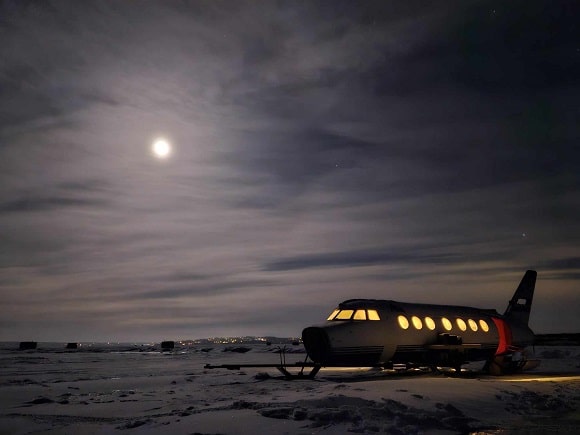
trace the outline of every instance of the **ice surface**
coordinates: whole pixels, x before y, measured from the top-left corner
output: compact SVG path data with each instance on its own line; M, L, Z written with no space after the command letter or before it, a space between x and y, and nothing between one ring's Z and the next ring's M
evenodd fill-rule
M580 426L580 347L536 347L536 355L542 359L542 365L534 371L517 376L495 377L469 373L461 377L451 377L440 374L395 374L374 369L322 370L315 380L284 381L275 369L205 370L204 364L253 363L277 363L279 359L274 346L252 345L247 353L224 352L226 346L190 346L163 353L146 346L85 346L69 351L58 345L48 347L39 345L36 351L19 351L0 345L0 434L159 434L251 434L438 433L442 434L477 433L504 434L577 433ZM306 356L295 347L289 347L295 352L286 356L287 362L301 361Z

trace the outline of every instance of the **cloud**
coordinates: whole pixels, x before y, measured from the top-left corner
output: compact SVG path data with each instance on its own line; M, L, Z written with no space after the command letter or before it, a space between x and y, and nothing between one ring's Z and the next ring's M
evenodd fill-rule
M466 258L455 253L421 253L421 250L410 252L405 252L368 250L366 251L350 251L320 254L312 254L288 258L278 259L267 263L264 268L267 271L294 270L325 267L351 267L375 265L379 264L388 265L404 264L409 266L415 264L457 264L476 260Z
M33 212L46 211L65 208L63 207L83 207L90 206L98 207L106 205L106 201L99 199L76 198L70 197L59 197L37 198L28 197L2 203L0 203L0 213L10 213Z
M263 280L253 280L226 282L222 282L216 283L211 280L206 283L202 283L194 285L187 285L182 288L166 288L150 292L140 293L136 296L143 299L170 299L191 296L196 297L221 295L249 288L256 289L267 287L270 288L277 285L278 281L262 279Z
M537 2L521 4L393 2L276 4L174 3L88 2L80 8L48 3L3 2L0 12L3 58L0 66L0 223L2 231L0 299L14 309L14 319L35 317L27 298L43 306L46 331L59 322L80 321L76 309L93 318L107 312L107 325L86 322L86 332L98 335L99 326L114 334L114 324L132 325L132 338L162 328L165 333L181 330L180 322L199 331L238 331L244 328L297 330L302 326L301 305L312 319L333 300L359 288L378 298L386 287L396 296L430 297L413 286L418 277L435 283L441 296L453 300L474 272L494 291L512 283L519 271L532 267L558 278L558 289L568 289L577 277L573 249L580 241L575 227L580 205L577 141L578 52L571 39L575 6ZM173 156L163 163L151 157L150 142L160 135L173 142ZM487 291L475 296L483 303L494 293Z
M547 268L558 270L573 269L580 269L580 257L568 257L566 258L562 258L544 261L542 265Z

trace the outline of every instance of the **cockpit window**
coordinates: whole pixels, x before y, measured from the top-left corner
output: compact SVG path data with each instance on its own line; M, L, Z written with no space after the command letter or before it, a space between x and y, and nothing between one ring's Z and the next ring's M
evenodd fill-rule
M334 319L334 317L338 314L340 310L339 309L335 309L330 315L327 319L329 321L333 319Z
M335 318L337 320L348 320L352 317L353 311L354 310L341 310Z
M351 310L345 310L335 309L332 313L327 319L328 321L335 320L351 320L364 321L368 320L375 321L379 321L380 317L377 310L367 310L363 309Z

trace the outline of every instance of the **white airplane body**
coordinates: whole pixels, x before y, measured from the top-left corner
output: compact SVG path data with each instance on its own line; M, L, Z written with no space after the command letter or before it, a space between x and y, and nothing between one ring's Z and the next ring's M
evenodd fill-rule
M323 367L378 366L387 367L402 364L409 366L453 367L459 370L462 364L472 361L487 361L486 368L494 374L508 373L529 367L533 364L525 359L525 348L533 344L534 335L528 324L537 273L530 270L525 273L503 316L496 311L460 306L405 303L388 300L353 299L342 302L332 313L325 324L306 328L302 331L302 338L308 355L316 365Z

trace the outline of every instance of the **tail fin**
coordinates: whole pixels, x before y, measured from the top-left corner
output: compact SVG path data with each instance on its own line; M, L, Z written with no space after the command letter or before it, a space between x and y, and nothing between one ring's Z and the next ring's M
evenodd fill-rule
M512 298L509 302L508 306L504 314L507 318L513 319L527 326L529 318L534 292L537 272L532 270L527 270Z

